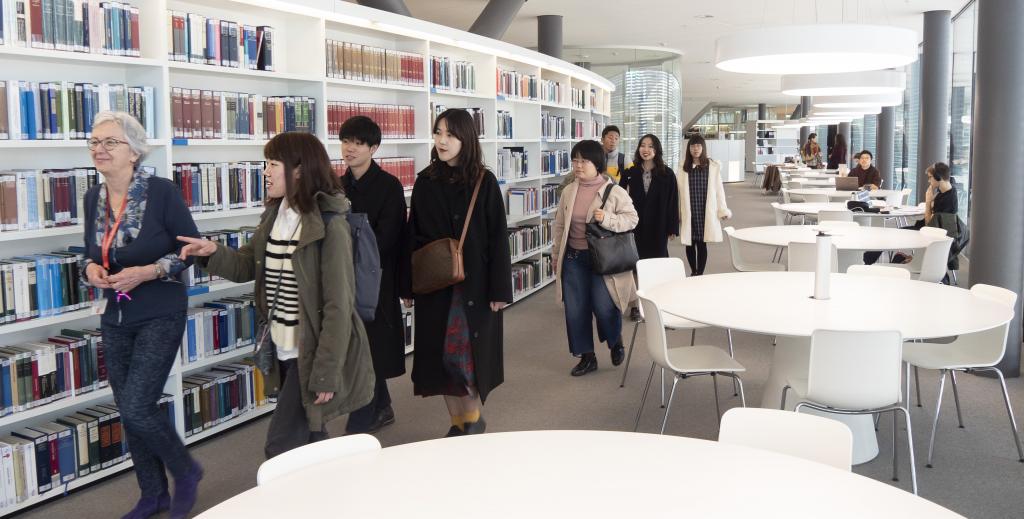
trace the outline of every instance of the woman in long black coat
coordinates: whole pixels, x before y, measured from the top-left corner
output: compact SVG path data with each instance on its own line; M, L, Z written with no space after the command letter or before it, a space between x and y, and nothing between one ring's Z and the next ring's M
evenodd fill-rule
M633 164L621 177L620 184L628 192L639 215L639 222L634 231L634 235L640 259L668 257L667 242L678 232L679 226L678 195L675 174L664 162L662 145L659 139L651 133L641 138L635 153Z
M437 117L433 129L434 145L430 165L419 174L414 186L409 224L413 252L431 242L443 238L459 240L475 184L482 174L481 185L464 244L463 253L465 281L435 292L415 295L415 351L412 377L415 394L423 396L444 395L452 423L449 435L476 434L484 431L485 423L479 411L491 390L503 383L503 334L501 309L512 300L511 259L508 244L504 203L497 180L484 166L476 128L470 115L465 110L449 109Z

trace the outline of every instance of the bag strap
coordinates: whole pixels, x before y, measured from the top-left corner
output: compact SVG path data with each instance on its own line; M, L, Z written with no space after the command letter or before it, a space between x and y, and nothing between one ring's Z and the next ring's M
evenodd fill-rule
M461 252L463 250L463 246L471 219L482 181L484 173L480 172L478 179L475 185L464 223L457 250Z
M604 193L602 197L602 203L599 209L603 210L611 192L614 186L614 183L609 183L606 188Z

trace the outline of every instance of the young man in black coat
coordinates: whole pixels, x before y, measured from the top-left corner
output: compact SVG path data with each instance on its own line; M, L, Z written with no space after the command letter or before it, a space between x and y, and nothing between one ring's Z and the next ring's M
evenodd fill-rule
M386 380L405 374L405 346L404 327L399 300L400 280L407 279L409 268L409 256L406 237L406 205L403 187L396 177L381 169L372 157L381 143L381 131L378 125L368 117L356 116L345 121L339 131L342 153L347 169L342 179L342 184L354 213L365 213L374 232L379 250L382 272L378 304L374 321L364 322L371 349L375 374L377 380L373 400L366 406L350 414L346 429L347 433L368 433L390 424L395 420Z

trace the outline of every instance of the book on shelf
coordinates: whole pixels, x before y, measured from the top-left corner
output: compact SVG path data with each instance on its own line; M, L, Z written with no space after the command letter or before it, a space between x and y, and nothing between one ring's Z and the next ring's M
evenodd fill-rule
M479 107L466 107L462 108L472 116L478 132L478 137L483 138L485 135L485 129L483 109ZM449 108L447 105L431 101L429 105L430 121L432 127L437 117Z
M84 198L87 191L99 181L96 169L89 167L80 168L31 170L27 169L7 170L0 169L0 231L26 231L81 224L85 215Z
M540 209L538 197L538 188L528 187L530 188L509 188L507 191L507 208L509 216L522 216L537 213Z
M528 151L523 147L504 147L498 150L497 155L496 169L495 173L498 179L507 180L511 180L529 177Z
M510 111L504 110L496 110L496 134L498 139L514 139L514 128L513 117Z
M316 99L303 96L265 96L257 94L171 87L171 105L173 137L183 139L198 139L260 140L272 138L280 133L291 131L314 133L316 126Z
M590 134L594 139L599 137L603 128L602 123L597 120L591 120L590 125Z
M559 184L544 184L541 188L541 208L546 210L556 208L558 203L559 197L558 192Z
M424 55L409 52L387 49L355 43L326 39L326 74L328 78L409 86L424 86Z
M569 150L561 149L563 150L545 150L541 151L541 158L540 167L542 175L559 175L569 171L571 162L570 157Z
M411 105L380 104L342 101L328 101L328 137L332 140L338 140L338 134L343 123L348 119L355 116L367 116L379 125L383 139L414 139L416 134L415 115L415 107Z
M514 297L518 297L530 290L538 287L542 281L542 259L531 259L514 263L511 268L512 272L512 281Z
M571 118L571 138L574 140L578 140L588 138L585 132L585 122L580 119Z
M571 90L571 104L572 108L583 110L586 108L586 92L582 89L573 87Z
M253 345L258 326L253 294L218 299L188 310L186 328L182 338L180 354L184 366L192 363L241 348Z
M546 103L564 105L568 96L568 86L553 80L544 80L542 79L539 86L540 100Z
M8 45L40 49L134 57L140 57L140 37L139 8L125 2L90 0L0 0L0 32Z
M415 182L417 172L415 168L415 159L412 157L376 157L374 159L382 170L398 178L404 188L411 188ZM331 159L332 168L336 175L343 176L347 170L347 166L343 159Z
M185 437L191 436L246 414L266 405L268 401L264 394L264 380L262 374L255 366L251 359L246 358L238 362L217 365L209 370L184 377L182 382Z
M121 84L104 84L78 83L69 81L39 82L15 80L0 80L0 116L4 116L0 126L0 138L27 140L90 139L93 119L100 111L111 110L129 112L143 125L149 138L154 138L156 126L155 105L155 89L150 86L129 86Z
M431 86L437 90L470 93L476 92L476 84L475 65L468 61L454 61L448 56L431 56Z
M538 78L532 74L526 74L513 70L497 67L496 74L497 95L510 98L529 100L536 100L538 95Z
M168 59L179 62L266 71L274 71L272 48L274 28L267 26L258 26L242 24L234 21L216 19L196 13L169 10L167 15L168 37Z
M242 161L236 162L202 163L174 163L172 169L172 181L179 186L186 204L192 212L223 211L263 206L265 192L265 181L262 174L266 164L262 161Z
M85 271L80 267L84 256L77 250L82 247L69 247L69 251L61 251L45 254L37 254L0 260L0 294L3 308L0 314L0 325L13 322L19 322L36 318L53 316L87 307L101 295L99 291L80 283Z
M551 230L552 223L548 220L544 220L540 225L534 225L511 227L508 229L509 237L508 235L509 247L512 255L517 256L540 248L550 244Z
M553 115L547 111L542 111L541 116L541 134L543 139L564 139L569 138L568 125L568 121L566 117L562 116Z

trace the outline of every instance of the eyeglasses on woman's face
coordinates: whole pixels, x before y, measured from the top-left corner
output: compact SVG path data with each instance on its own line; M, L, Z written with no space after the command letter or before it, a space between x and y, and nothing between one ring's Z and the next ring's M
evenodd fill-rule
M127 141L124 141L113 138L99 139L94 138L87 141L88 148L90 151L94 150L101 145L107 151L112 151L121 145L128 144Z

